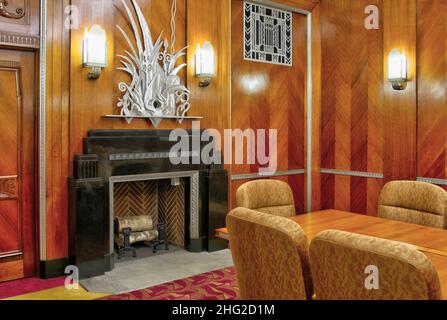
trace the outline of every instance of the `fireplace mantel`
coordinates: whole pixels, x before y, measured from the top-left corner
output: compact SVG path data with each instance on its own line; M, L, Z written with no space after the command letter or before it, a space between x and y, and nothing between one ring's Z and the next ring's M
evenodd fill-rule
M113 217L111 213L113 184L122 181L133 181L179 177L189 179L187 192L191 205L185 207L187 223L186 250L193 252L222 250L227 247L226 242L217 239L214 232L216 228L225 226L225 221L228 205L228 175L221 165L192 164L188 165L173 165L170 160L170 151L175 142L168 141L171 131L162 130L140 131L115 131L93 130L84 141L84 154L76 157L72 189L70 229L71 233L70 249L72 263L78 266L81 279L101 275L113 269L115 256L110 236L113 230ZM190 130L187 135L192 142L193 134ZM191 158L197 156L191 151L187 154Z

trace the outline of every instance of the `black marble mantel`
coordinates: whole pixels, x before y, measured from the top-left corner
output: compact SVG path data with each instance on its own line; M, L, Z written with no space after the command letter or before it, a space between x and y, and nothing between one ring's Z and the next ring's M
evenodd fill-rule
M198 183L199 193L198 213L199 221L195 236L191 237L189 226L188 215L189 205L185 209L186 216L185 235L186 250L193 252L210 251L215 251L227 248L226 242L216 238L214 229L225 226L225 220L228 210L228 173L224 170L222 165L206 165L202 164L173 165L169 159L169 153L172 147L176 142L169 141L170 130L117 131L92 130L84 140L84 154L76 157L75 162L74 176L71 180L70 247L70 262L79 268L81 279L102 275L113 269L115 256L110 247L110 224L109 183L111 178L164 173L197 172L199 177ZM192 184L186 180L186 199L190 199L188 195ZM187 131L188 138L192 147L193 131ZM195 155L190 151L190 164Z

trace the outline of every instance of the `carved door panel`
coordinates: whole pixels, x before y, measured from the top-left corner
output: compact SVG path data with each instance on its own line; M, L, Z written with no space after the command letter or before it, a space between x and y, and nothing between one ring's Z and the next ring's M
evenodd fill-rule
M39 44L39 28L40 24L39 19L39 0L0 0L0 43L1 45L37 48Z
M0 126L1 130L0 141L0 282L34 275L36 270L36 253L35 240L36 236L35 219L35 119L35 54L31 52L0 50Z

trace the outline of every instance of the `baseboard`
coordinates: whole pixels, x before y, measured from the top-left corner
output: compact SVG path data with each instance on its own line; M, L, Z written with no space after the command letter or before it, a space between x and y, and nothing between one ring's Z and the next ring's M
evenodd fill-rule
M49 279L58 277L66 275L65 274L65 269L69 264L69 257L59 259L46 261L41 261L40 264L40 270L39 274L42 279Z

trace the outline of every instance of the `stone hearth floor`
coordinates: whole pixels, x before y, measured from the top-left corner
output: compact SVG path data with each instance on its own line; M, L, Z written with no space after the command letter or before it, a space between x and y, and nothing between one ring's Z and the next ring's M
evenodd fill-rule
M90 292L109 294L120 294L143 289L155 286L176 280L186 278L208 272L233 266L231 252L227 250L211 253L191 253L177 248L173 248L168 252L162 252L156 255L152 255L149 248L138 248L138 254L139 258L135 259L131 258L126 258L116 263L115 269L104 276L97 277L81 281L81 285Z

